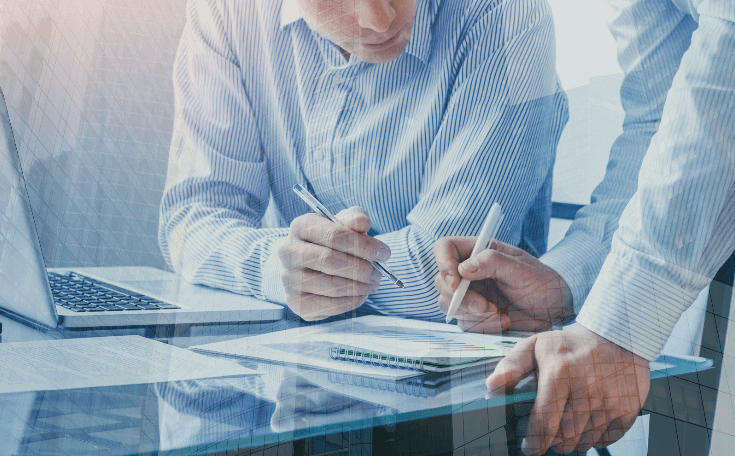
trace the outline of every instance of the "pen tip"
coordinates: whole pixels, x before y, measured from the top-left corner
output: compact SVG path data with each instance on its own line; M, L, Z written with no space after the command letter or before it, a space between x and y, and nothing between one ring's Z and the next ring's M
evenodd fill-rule
M405 285L399 280L397 280L395 284L401 288L405 288Z
M453 318L454 317L447 316L446 319L446 323L449 324L450 322Z

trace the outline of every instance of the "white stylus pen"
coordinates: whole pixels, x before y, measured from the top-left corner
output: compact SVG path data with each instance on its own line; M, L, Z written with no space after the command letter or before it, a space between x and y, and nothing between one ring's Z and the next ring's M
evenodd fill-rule
M471 254L471 258L488 248L492 241L494 240L500 225L504 217L501 207L498 203L494 203L491 208L486 218ZM446 317L446 322L449 323L453 318L467 291L471 281L463 278L454 293Z

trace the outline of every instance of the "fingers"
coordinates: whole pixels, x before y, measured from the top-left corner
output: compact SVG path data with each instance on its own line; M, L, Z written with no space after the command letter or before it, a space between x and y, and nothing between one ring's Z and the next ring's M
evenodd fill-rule
M605 391L599 383L599 377L593 375L589 375L584 366L578 366L579 371L576 373L575 377L583 376L577 385L573 385L572 397L570 401L574 403L574 410L583 413L587 412L587 423L578 438L575 438L574 446L568 445L563 448L571 448L570 452L575 449L580 452L586 452L595 444L600 440L602 434L606 429L609 423L609 415L605 403L604 397Z
M435 288L440 294L440 300L443 299L447 302L447 306L452 297L454 292L459 284L459 279L455 280L440 273L435 276L434 281Z
M569 454L578 448L579 443L587 428L591 415L590 410L586 407L580 407L572 401L568 401L565 407L564 413L561 420L560 428L552 442L551 447L554 452L561 454Z
M547 321L542 319L533 319L523 312L514 310L513 308L503 310L500 310L501 314L503 313L507 314L510 322L514 331L529 332L542 332L547 331L551 328L551 324Z
M484 334L500 334L508 329L510 325L508 317L506 313L500 313L485 319L474 319L470 318L462 319L458 319L458 327L463 331Z
M282 270L281 279L285 289L294 292L298 292L314 294L331 297L365 296L376 292L380 284L381 276L379 273L373 276L373 281L369 284L337 276L327 274L307 269L292 268Z
M592 447L605 447L619 440L633 425L648 392L650 375L648 362L580 326L568 331L553 331L537 335L519 344L498 366L495 372L487 380L488 389L495 390L504 388L506 392L514 388L520 378L536 370L538 379L537 394L528 422L527 432L521 448L527 455L539 455L551 448L558 453L567 454L575 450L585 452Z
M602 436L603 432L607 429L608 421L604 410L594 410L590 415L590 419L587 424L585 430L579 440L576 448L578 452L582 453L586 452L599 442Z
M366 299L368 295L377 291L382 275L367 261L344 252L289 236L288 240L280 245L278 252L283 267L281 277L286 293L286 304L298 315L308 321L319 320L353 310L361 305ZM345 236L363 236L343 227L338 227L349 232ZM291 229L298 228L298 223L293 223ZM332 229L337 225L330 222ZM373 241L380 242L371 238L364 236ZM356 218L361 218L359 213Z
M613 444L622 438L633 425L638 415L638 411L611 421L597 442L594 446L596 448L603 448Z
M301 270L307 269L364 283L371 284L380 277L380 273L374 269L368 261L324 246L306 242L296 239L290 239L279 246L279 257L284 268Z
M464 295L457 312L459 316L466 315L484 318L496 313L499 307L497 303L505 303L504 299L492 282L477 281L471 283ZM440 294L438 301L441 310L446 314L458 287L454 287L446 281L449 280L441 275L437 275L434 280L436 289Z
M286 290L286 302L290 309L306 321L315 321L322 320L331 316L337 315L354 310L358 307L366 300L367 296L328 297L314 294L298 292L293 292Z
M502 253L506 255L521 258L533 258L529 253L524 250L514 246L497 240L493 240L488 248Z
M337 251L359 258L369 259L375 261L386 261L390 258L391 252L389 247L380 241L350 228L354 227L358 229L369 228L369 219L363 220L365 216L354 210L345 215L346 211L340 212L339 219L347 222L349 226L342 226L331 222L316 214L308 214L298 217L292 222L289 234L291 238Z
M483 296L472 290L468 290L465 295L455 315L456 316L468 316L480 318L487 318L497 313L497 309L494 304L486 300ZM438 304L441 311L446 314L448 311L454 293L449 293L441 291L438 300ZM446 290L446 283L437 284L437 288L441 287L444 290ZM444 281L439 275L435 280L435 285L437 280Z
M435 257L439 271L438 275L443 277L452 290L458 286L461 278L457 269L460 261L467 258L471 253L477 238L475 237L445 237L438 240L434 245L434 251Z
M540 361L539 368L538 393L530 416L527 434L522 445L522 450L529 455L543 454L551 447L560 429L570 391L569 372L558 364L553 364L547 367Z
M510 283L516 280L529 268L516 257L510 256L496 250L487 249L463 262L459 265L458 270L462 277L471 280L492 279L501 283Z
M496 367L494 372L490 375L486 381L486 386L491 392L504 391L512 391L522 379L531 374L535 371L536 367L534 356L535 345L538 336L534 335L522 341L501 360Z
M493 303L488 301L481 295L472 290L468 290L455 315L458 322L458 326L462 331L486 334L498 334L509 328L510 322L507 313L499 314L497 308ZM444 277L438 274L435 278L435 286L440 291L440 295L438 299L438 306L443 313L447 314L453 294L446 282Z

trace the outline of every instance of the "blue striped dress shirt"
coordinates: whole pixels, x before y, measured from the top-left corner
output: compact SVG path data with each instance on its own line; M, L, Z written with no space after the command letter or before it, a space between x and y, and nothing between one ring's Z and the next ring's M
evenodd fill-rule
M548 226L552 170L558 139L567 119L567 104L556 74L552 14L544 0L418 0L413 32L405 52L394 61L376 66L352 56L347 60L335 45L316 34L293 11L293 3L273 0L193 0L188 4L186 25L175 61L176 114L166 189L162 200L159 235L161 249L172 267L190 281L283 303L286 299L279 275L278 243L287 236L290 222L310 209L290 190L298 182L308 186L333 213L355 205L365 209L373 221L370 233L391 247L392 257L387 263L407 286L403 291L384 279L378 291L368 298L368 305L385 314L431 319L442 318L432 280L437 272L432 246L440 236L477 234L493 201L502 204L506 216L498 238L538 254L544 253Z
M592 204L581 210L565 239L543 257L542 261L560 273L571 288L579 323L609 340L648 359L655 360L682 313L688 308L735 248L735 2L728 0L608 0L616 12L610 26L618 45L619 60L625 73L620 95L626 112L623 132L612 147L606 177L593 194Z

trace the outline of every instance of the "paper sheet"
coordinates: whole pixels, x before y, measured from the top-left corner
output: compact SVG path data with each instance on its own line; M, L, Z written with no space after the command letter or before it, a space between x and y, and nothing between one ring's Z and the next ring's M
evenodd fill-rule
M500 358L511 348L505 345L522 339L517 338L465 333L453 325L382 316L365 316L357 318L310 326L192 347L190 349L208 353L217 353L248 358L313 367L323 370L345 372L364 376L401 379L419 375L416 371L398 368L389 368L366 363L331 359L329 354L332 345L344 345L379 351L400 356L413 356L431 359L446 357L455 360L489 358Z
M138 336L121 336L0 344L0 393L8 393L139 384L245 375L257 375L257 372L221 358L212 358Z

